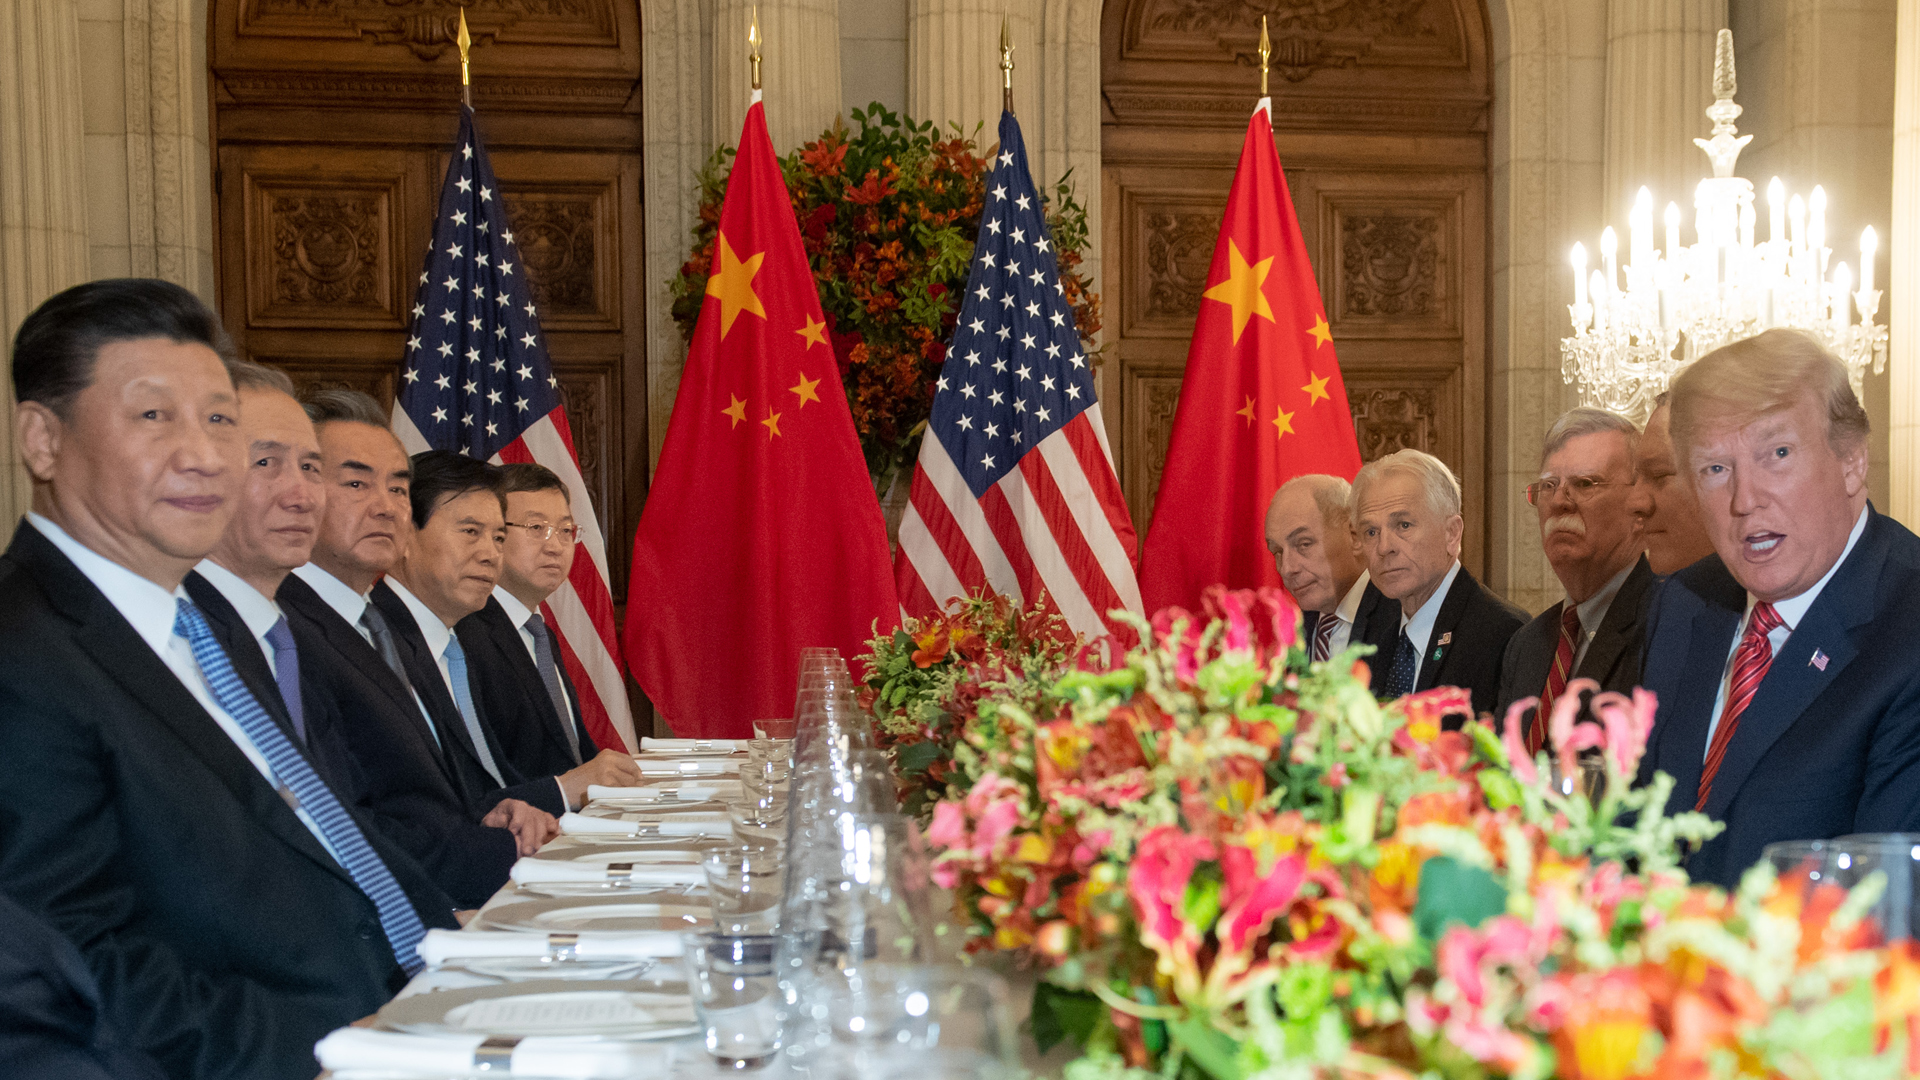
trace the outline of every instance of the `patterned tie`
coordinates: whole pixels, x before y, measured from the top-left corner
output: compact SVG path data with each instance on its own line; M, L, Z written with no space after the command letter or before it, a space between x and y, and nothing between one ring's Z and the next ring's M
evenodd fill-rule
M540 613L536 609L525 624L534 641L538 671L556 710L556 715L570 749L575 764L581 763L581 748L572 720L572 714L563 689L556 664L550 631Z
M1403 627L1388 675L1385 694L1388 699L1396 699L1411 693L1415 682L1417 654L1409 636Z
M1329 613L1321 613L1318 620L1313 642L1311 659L1316 662L1326 661L1330 658L1333 633L1340 622L1336 615Z
M327 785L244 686L198 609L183 597L178 601L173 633L185 639L218 704L230 715L266 760L273 773L311 817L353 880L374 904L396 961L410 975L423 968L416 950L425 933L420 917L396 879Z
M365 630L374 648L388 668L399 678L403 685L411 685L397 650L392 633L381 612L369 603L363 610L359 620L360 627Z
M467 670L467 661L457 635L450 634L445 656L457 707L482 765L498 786L505 786L502 774L491 753L484 731L479 722L473 701Z
M275 680L293 726L297 738L303 745L308 741L304 723L304 703L301 695L299 662L297 648L286 618L283 614L264 636L273 649Z
M1710 797L1712 785L1743 712L1753 698L1771 663L1773 652L1768 635L1774 629L1785 625L1770 603L1760 602L1755 607L1734 657L1733 672L1724 708L1710 744L1703 768L1695 810L1703 811Z
M1560 635L1547 681L1527 734L1527 753L1537 755L1548 742L1548 719L1555 703L1564 692L1570 679L1579 636L1584 632L1579 618L1578 609L1569 601L1564 605L1560 625Z

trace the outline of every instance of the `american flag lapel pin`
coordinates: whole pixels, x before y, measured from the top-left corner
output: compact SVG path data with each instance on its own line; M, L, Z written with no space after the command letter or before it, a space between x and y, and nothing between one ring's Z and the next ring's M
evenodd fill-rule
M1823 672L1827 669L1829 658L1822 650L1815 649L1810 660L1810 665Z

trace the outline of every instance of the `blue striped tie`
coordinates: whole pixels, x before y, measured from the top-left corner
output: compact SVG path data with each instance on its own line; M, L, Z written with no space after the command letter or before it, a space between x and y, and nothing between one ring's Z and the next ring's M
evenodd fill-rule
M187 599L179 598L173 632L185 639L218 704L239 724L273 772L308 812L351 877L375 905L394 956L402 968L411 975L423 967L416 950L425 933L420 917L396 879L334 794L245 687L199 611Z

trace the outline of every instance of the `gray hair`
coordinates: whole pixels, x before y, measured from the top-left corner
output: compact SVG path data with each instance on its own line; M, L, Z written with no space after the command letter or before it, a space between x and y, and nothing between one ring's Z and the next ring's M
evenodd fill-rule
M316 426L335 421L355 422L384 429L388 427L388 414L373 397L361 391L341 388L317 390L308 395L303 404L310 419Z
M1541 468L1545 467L1546 460L1575 438L1607 432L1623 433L1627 441L1629 456L1633 454L1640 432L1630 419L1609 411L1582 405L1568 411L1555 420L1544 437L1540 456Z
M1415 449L1403 449L1363 465L1352 483L1350 521L1358 532L1360 509L1372 484L1388 475L1399 474L1414 476L1420 483L1428 508L1443 518L1462 515L1462 496L1459 482L1447 465L1434 456Z
M1337 523L1351 526L1352 487L1348 481L1332 474L1305 474L1288 480L1278 488L1269 503L1269 507L1289 490L1302 486L1309 487L1316 506L1327 526Z
M282 371L244 359L235 359L228 364L229 372L237 391L268 391L282 393L290 397L297 397L296 389L290 377Z

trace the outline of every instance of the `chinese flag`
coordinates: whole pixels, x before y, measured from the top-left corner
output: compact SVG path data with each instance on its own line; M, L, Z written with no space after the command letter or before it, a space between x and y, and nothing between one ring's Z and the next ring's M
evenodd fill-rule
M1283 584L1264 542L1264 515L1277 486L1294 476L1324 472L1351 479L1361 464L1345 389L1324 311L1274 143L1267 103L1264 98L1250 119L1192 339L1170 443L1143 553L1141 588L1147 611L1174 604L1198 611L1202 589L1217 582L1236 588Z
M747 737L754 719L791 717L799 652L803 647L830 646L853 658L872 635L897 625L898 609L884 522L864 461L791 204L768 133L762 104L750 106L723 205L708 284L658 466L636 535L625 635L626 656L636 678L674 731L685 737Z

